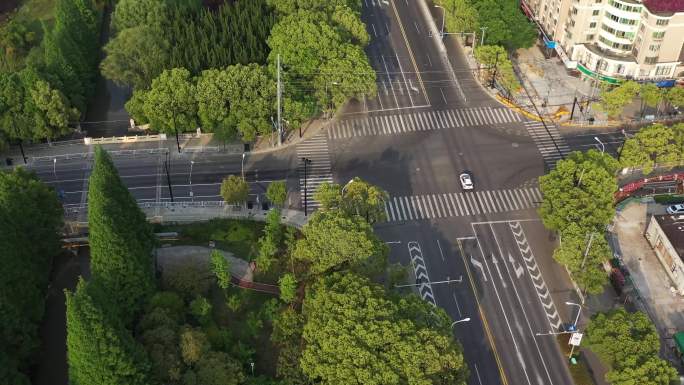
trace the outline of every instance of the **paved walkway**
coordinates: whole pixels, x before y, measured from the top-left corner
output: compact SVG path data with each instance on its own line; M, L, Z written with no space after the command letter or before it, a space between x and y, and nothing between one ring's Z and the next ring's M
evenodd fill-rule
M231 253L223 250L200 246L174 246L170 247L162 247L155 250L157 262L157 266L161 269L162 273L166 269L192 264L199 267L205 272L210 273L210 254L215 250L221 253L228 262L231 275L241 280L248 281L253 281L253 273L247 261L236 257Z

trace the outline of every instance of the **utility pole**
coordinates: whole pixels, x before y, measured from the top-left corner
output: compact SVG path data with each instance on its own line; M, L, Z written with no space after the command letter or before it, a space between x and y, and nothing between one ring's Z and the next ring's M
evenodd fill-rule
M181 153L181 149L179 141L179 137L176 125L176 115L175 108L174 106L173 118L173 122L174 130L176 138L177 144L178 153Z
M169 164L169 153L167 150L166 155L166 159L164 163L167 179L167 183L168 185L171 202L174 202L174 199L172 190L172 186L170 178L169 167L168 162Z
M495 60L494 69L491 81L491 88L494 88L495 86L495 81L497 73L498 63L499 52L497 50Z
M282 125L281 118L282 120L281 105L282 92L281 77L280 53L277 56L277 120L278 144L279 146L282 145Z
M27 157L25 155L23 147L22 140L19 141L19 146L22 156L25 165L26 163L27 165Z

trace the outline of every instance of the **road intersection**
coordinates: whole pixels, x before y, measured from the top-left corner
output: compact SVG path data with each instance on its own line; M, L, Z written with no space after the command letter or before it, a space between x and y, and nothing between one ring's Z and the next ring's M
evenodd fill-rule
M343 183L357 176L387 190L391 196L386 205L387 221L376 225L377 234L391 245L390 260L410 266L422 298L445 309L454 320L471 319L453 326L471 370L469 384L563 385L572 383L555 339L535 335L557 330L569 316L569 309L555 306L575 297L566 272L552 260L553 235L543 228L535 211L542 198L535 180L571 149L556 127L542 127L498 105L476 81L459 47L447 39L443 47L419 2L399 0L366 0L361 13L372 40L366 51L378 76L378 97L351 102L328 128L297 145L276 152L246 155L217 152L170 154L168 149L146 155L118 156L113 159L124 182L139 202L192 201L220 201L219 188L223 176L243 173L250 185L250 202L263 203L266 186L273 180L286 180L290 194L287 206L316 208L312 193L317 186L326 181ZM31 166L40 178L59 190L66 207L81 207L87 203L87 181L92 161L85 159L61 159L56 162L44 162ZM469 170L474 174L475 192L463 192L457 179L461 170ZM309 160L305 174L303 157ZM438 281L451 281L443 284L429 284Z

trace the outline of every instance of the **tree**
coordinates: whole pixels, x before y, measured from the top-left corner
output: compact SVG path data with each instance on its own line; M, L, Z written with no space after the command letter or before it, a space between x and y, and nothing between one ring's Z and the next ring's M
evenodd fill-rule
M135 90L132 95L130 99L125 103L125 108L131 117L137 125L146 124L150 122L145 115L144 108L144 104L147 96L147 92L142 90Z
M31 382L28 380L29 367L33 363L32 356L39 346L38 328L43 317L45 300L52 257L59 254L63 211L54 191L38 180L34 174L22 168L17 168L12 171L0 171L0 221L3 229L0 233L0 249L2 253L0 269L0 377L12 384L27 385Z
M38 81L29 91L31 98L34 115L34 138L44 138L53 139L69 133L70 129L68 126L70 120L74 120L78 118L78 111L70 107L65 97L58 90L51 88L47 82L43 81Z
M241 203L246 201L248 197L249 191L249 186L247 182L242 178L235 175L231 175L223 179L220 190L220 193L226 203L233 204Z
M322 211L328 210L332 210L341 209L343 205L342 198L342 186L335 183L323 182L314 193L314 200L320 203Z
M602 232L586 233L576 223L572 223L560 232L561 239L559 247L555 250L553 256L556 261L568 268L574 280L582 290L590 294L598 294L602 292L604 287L608 280L608 276L604 269L602 264L606 261L611 258L611 250Z
M111 297L116 309L120 311L125 324L130 322L154 289L154 275L152 269L152 250L155 242L151 228L136 201L122 182L110 157L102 148L98 147L95 153L95 161L89 181L88 200L88 214L90 253L90 266L93 280L99 281Z
M632 102L634 98L638 93L640 89L640 85L633 81L627 81L622 83L618 86L613 88L610 86L604 86L601 91L599 96L600 100L596 106L600 110L604 112L610 117L616 117L621 114L625 106Z
M145 354L119 320L114 311L116 304L109 301L108 297L112 294L94 280L87 284L81 279L74 293L66 290L67 348L67 357L69 368L69 379L75 384L96 384L145 385L149 383L147 377L149 366Z
M466 384L467 370L460 348L454 341L452 335L413 322L411 318L405 317L400 306L387 299L381 286L373 284L367 279L351 274L335 274L321 279L307 292L302 312L306 319L302 334L305 345L300 362L303 372L311 379L316 379L328 384L347 384L350 378L363 379L358 381L368 385L382 385L418 383ZM431 306L423 307L425 317L430 317Z
M210 257L210 265L212 271L216 277L217 281L219 287L225 290L230 286L231 282L230 265L229 261L225 258L221 252L217 250L212 250Z
M141 25L156 26L160 26L164 18L168 15L166 2L159 0L119 0L112 14L111 24L113 29L119 33L129 28L133 28Z
M385 191L376 186L370 184L357 177L347 184L342 198L345 211L349 213L355 213L365 219L370 225L380 221L385 220L385 216L384 205L389 197Z
M170 64L169 52L170 44L166 39L162 29L151 25L140 25L135 27L122 30L104 46L105 56L100 65L102 75L120 85L133 87L139 90L148 88L152 83Z
M653 83L646 83L641 85L639 92L642 103L641 113L642 117L646 106L654 108L658 106L664 95L663 91L657 86Z
M190 304L190 312L195 318L198 321L203 325L206 325L211 319L211 314L212 306L210 302L205 297L200 295L195 298Z
M653 324L645 314L640 312L630 313L621 308L607 313L599 313L593 317L586 330L586 341L589 346L600 358L604 362L612 368L606 375L606 379L614 384L626 385L631 384L668 385L676 378L677 372L667 362L659 358L660 342L658 334Z
M455 32L478 31L479 27L478 14L477 10L472 2L465 0L438 0L434 3L443 7L445 22L445 29L448 31ZM478 37L472 37L475 39Z
M258 134L268 134L272 131L270 119L275 109L275 96L276 84L264 67L255 64L230 66L223 70L209 70L203 71L197 82L198 113L203 126L208 130L216 132L221 138L226 139L232 138L238 132L245 142L253 141Z
M184 362L188 365L194 365L211 349L205 333L200 330L189 327L186 327L180 334L180 341L179 343L182 357Z
M242 369L241 364L227 354L222 352L209 351L197 363L196 368L197 380L198 384L207 385L237 385L242 383L246 379Z
M281 213L279 209L273 209L266 215L266 224L263 236L259 238L259 254L256 261L258 268L263 271L270 271L273 266L274 259L281 247L283 242L283 228L280 222L280 217Z
M479 26L487 28L484 40L486 44L499 44L504 46L513 52L519 48L527 48L533 45L537 37L537 32L534 26L520 10L515 3L498 0L481 0L474 3L478 14Z
M186 69L180 68L164 71L152 81L152 85L146 96L143 110L153 129L170 134L189 130L193 130L197 127L196 118L197 111L196 92L190 73Z
M285 181L275 181L270 183L267 189L266 194L267 199L273 204L278 207L283 207L287 198L287 194L286 185Z
M296 297L297 285L297 281L294 275L289 273L285 273L278 281L280 290L280 297L284 302L289 303L293 302Z
M645 174L651 173L656 164L666 164L675 162L681 157L681 148L678 148L675 141L674 130L661 124L654 124L643 128L635 135L624 142L620 159L624 167L641 167Z
M386 262L387 246L373 234L371 226L366 222L358 217L350 218L335 212L316 212L302 229L304 237L296 242L294 254L294 258L311 263L310 271L317 275L331 271L346 268L357 268L369 274L376 273L383 270Z
M2 136L8 139L19 139L21 140L33 138L34 117L26 111L26 100L28 96L27 91L21 76L15 72L0 72L0 148L2 148Z
M670 104L674 106L679 108L684 106L684 88L680 87L673 87L667 92L666 97Z
M614 175L613 166L606 166L616 163L610 160L609 155L599 153L595 150L591 150L586 153L575 152L565 159L558 162L555 168L549 173L539 178L540 188L544 197L539 212L545 226L553 230L562 231L575 222L584 232L603 231L605 225L609 223L614 214L613 195L617 188L616 179Z
M171 311L162 307L152 307L143 317L138 325L139 335L139 339L150 357L151 365L151 377L161 383L178 382L181 377L183 366L179 345L179 329L178 324L181 320L175 318L171 315Z
M513 70L512 64L508 57L508 54L502 46L490 45L482 45L475 48L475 56L478 62L482 64L486 70L486 81L491 83L492 77L496 76L496 81L500 84L507 90L512 93L516 92L521 86Z

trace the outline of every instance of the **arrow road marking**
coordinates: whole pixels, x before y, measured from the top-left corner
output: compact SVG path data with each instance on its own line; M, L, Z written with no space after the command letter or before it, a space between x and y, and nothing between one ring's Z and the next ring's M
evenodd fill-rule
M509 251L509 261L512 265L516 275L516 278L519 279L524 273L524 268L518 264L517 264L513 258L511 253Z
M481 271L483 277L485 282L487 282L487 277L484 270L483 266L481 262L477 260L471 255L470 258L471 263Z
M507 286L504 280L500 269L498 260L497 259L493 254L492 256L492 262L493 262L498 274L504 288L508 287Z

